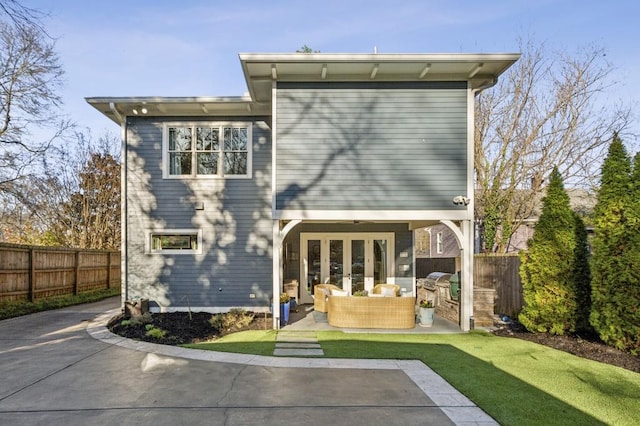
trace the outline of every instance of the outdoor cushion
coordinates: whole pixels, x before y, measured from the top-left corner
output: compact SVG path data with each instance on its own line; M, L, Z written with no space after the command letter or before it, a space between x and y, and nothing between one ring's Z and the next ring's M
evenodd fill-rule
M334 296L347 296L349 295L348 291L344 290L331 289L331 295Z
M381 290L381 292L382 296L389 297L394 297L396 296L396 292L394 288L387 287L383 287Z

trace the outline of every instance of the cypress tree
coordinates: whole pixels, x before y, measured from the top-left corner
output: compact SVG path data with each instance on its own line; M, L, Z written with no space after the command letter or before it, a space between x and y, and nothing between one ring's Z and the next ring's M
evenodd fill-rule
M589 248L587 231L583 219L576 213L574 213L575 223L575 239L576 243L574 257L573 277L575 284L576 308L576 331L585 334L592 334L593 330L589 322L591 307L591 276L589 264Z
M638 270L640 263L640 235L638 223L638 197L640 193L640 160L636 157L633 174L631 174L631 163L619 135L615 134L602 168L602 180L595 211L593 250L591 267L592 275L592 308L590 318L591 324L604 342L608 344L635 354L640 353L640 274Z
M547 332L553 334L562 334L575 331L576 321L575 313L576 307L574 274L575 240L575 218L570 208L568 195L564 189L560 174L555 167L551 174L546 195L543 199L542 213L536 226L533 237L528 243L528 250L521 253L521 265L520 272L523 288L523 294L525 305L519 316L519 321L531 332Z

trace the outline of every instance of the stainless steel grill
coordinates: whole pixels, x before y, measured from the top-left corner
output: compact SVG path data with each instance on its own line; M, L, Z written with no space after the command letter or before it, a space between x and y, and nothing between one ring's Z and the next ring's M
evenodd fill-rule
M449 284L449 280L452 274L448 273L440 272L432 272L424 279L418 279L417 282L418 287L424 288L428 290L435 291L438 284Z

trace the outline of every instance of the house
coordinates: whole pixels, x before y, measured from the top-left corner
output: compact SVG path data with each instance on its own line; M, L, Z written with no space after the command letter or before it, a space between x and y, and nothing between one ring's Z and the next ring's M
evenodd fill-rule
M415 294L414 230L440 223L452 230L462 251L461 329L468 330L473 310L472 256L473 252L473 121L475 93L496 83L497 77L520 57L516 54L239 54L249 93L244 97L91 97L86 101L122 127L123 300L146 298L155 312L189 310L222 312L234 307L274 312L274 328L278 327L278 297L285 283L297 283L298 303L310 303L315 283L334 282L350 292L371 288L377 283L394 283Z

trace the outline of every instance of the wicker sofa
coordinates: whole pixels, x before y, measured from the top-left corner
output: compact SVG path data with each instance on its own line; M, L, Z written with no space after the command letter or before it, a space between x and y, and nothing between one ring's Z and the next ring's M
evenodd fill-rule
M334 327L357 328L406 329L415 328L415 297L369 297L347 296L329 296L327 301L328 323Z
M327 298L330 293L332 289L338 290L342 290L341 288L333 284L317 284L314 288L314 311L319 312L327 313Z

